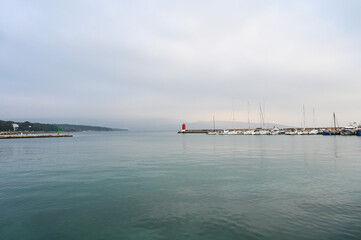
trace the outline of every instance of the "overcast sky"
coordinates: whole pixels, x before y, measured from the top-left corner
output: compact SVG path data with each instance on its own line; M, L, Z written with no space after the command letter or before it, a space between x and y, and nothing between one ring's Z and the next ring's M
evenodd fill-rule
M217 120L233 121L233 111L236 121L247 121L249 101L251 121L259 122L259 103L265 107L266 121L289 125L300 126L303 120L303 105L305 105L307 124L312 125L314 118L319 125L330 125L335 111L341 126L351 121L361 121L361 0L337 1L256 1L111 1L90 0L28 1L0 1L0 120L30 120L44 122L94 124L115 127L127 127L146 122L157 123L211 121L214 114Z

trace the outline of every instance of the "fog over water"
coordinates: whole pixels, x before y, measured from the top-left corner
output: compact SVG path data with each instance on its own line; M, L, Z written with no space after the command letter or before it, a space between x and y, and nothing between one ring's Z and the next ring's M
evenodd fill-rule
M259 104L264 106L267 122L300 127L303 120L303 105L305 105L307 124L330 125L335 111L341 126L351 121L361 121L357 110L361 101L359 90L361 86L361 28L361 1L178 1L94 1L0 1L0 82L1 86L0 103L0 119L8 120L87 124L136 129L152 128L159 129L166 124L176 125L185 122L212 121L213 114L218 121L233 121L248 122L248 105L252 122L259 122Z

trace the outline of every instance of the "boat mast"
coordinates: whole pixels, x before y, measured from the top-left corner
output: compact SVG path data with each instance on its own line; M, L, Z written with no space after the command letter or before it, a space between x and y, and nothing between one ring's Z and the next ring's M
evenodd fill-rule
M265 126L264 115L263 110L264 112L264 108L262 111L262 107L261 103L259 104L260 110L260 123L262 130Z
M265 108L265 103L263 103L262 120L263 118L263 128L266 128L266 121L265 123L266 115L265 117L266 113Z
M316 124L315 115L315 110L313 107L313 124L314 128L316 128Z
M248 130L250 130L250 111L249 100L248 103Z
M262 129L262 111L261 104L259 104L260 112L260 123Z
M213 123L214 133L215 131L215 118L213 114Z
M232 121L233 119L232 124L234 126L232 126L235 131L235 100L233 97L232 110Z
M305 110L305 106L303 103L303 127L306 128L306 121Z

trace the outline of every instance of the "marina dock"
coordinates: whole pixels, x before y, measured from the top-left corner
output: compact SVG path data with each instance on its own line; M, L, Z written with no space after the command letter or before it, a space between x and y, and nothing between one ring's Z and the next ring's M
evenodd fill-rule
M73 135L71 134L19 134L15 135L0 135L0 139L8 139L25 138L45 138L62 137L73 137Z
M209 129L183 129L177 132L180 134L195 134L226 135L329 135L324 132L337 132L340 134L329 134L332 135L340 135L345 128L344 127L336 128L331 127L327 128L284 128L283 129L275 128L261 129L263 128L249 129ZM361 129L356 129L350 134L342 134L343 135L357 135L361 136Z

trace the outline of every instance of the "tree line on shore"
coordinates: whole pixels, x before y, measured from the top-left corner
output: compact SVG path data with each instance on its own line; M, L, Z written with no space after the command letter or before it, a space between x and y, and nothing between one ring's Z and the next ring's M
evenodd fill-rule
M16 128L17 131L57 131L58 129L58 127L56 125L52 124L32 123L28 121L22 122L4 121L0 120L0 131L14 131L13 123L19 125Z
M37 123L33 123L28 121L22 122L6 121L0 120L0 132L5 132L14 131L14 125L12 124L16 124L16 131L27 132L25 131L34 132L54 132L58 131L58 127L60 131L72 132L81 131L126 131L126 129L116 129L104 127L92 126L81 125L65 124L51 124Z

